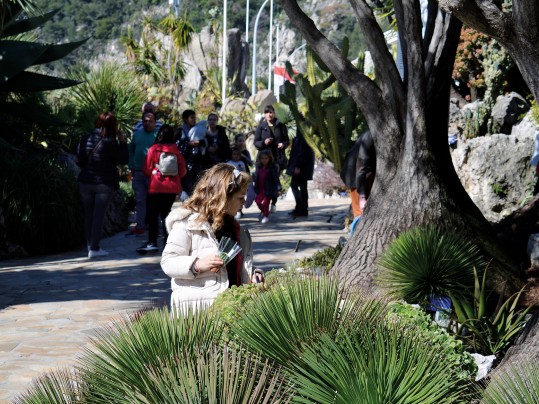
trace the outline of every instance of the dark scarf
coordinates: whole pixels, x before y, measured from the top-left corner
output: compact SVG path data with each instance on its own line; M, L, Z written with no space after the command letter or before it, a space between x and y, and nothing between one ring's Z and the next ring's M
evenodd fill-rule
M216 237L219 242L222 237L228 237L239 244L240 236L240 226L233 216L225 214L223 227L216 231ZM239 286L242 284L241 279L241 270L243 263L242 254L241 252L226 265L229 282L229 288L233 285Z

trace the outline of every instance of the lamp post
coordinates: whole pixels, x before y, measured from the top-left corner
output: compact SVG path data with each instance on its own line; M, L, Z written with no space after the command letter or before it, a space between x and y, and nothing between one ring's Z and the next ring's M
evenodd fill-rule
M246 0L246 14L245 33L245 40L248 45L249 41L249 0Z
M256 94L256 62L257 32L259 19L262 11L265 6L269 0L265 0L258 12L255 21L253 36L253 46L252 69L252 86L251 93L252 95Z
M269 21L270 27L269 46L268 67L268 88L271 92L272 86L272 75L273 71L272 64L273 66L272 60L272 56L273 34L273 0L270 0L270 23Z
M227 63L227 40L228 42L227 33L227 0L223 0L223 22L222 45L222 101L222 105L224 105L226 97Z

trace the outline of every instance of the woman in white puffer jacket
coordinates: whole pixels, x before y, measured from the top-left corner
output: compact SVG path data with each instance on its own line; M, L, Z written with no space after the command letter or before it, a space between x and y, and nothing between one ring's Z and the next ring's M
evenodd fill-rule
M235 214L243 207L246 192L251 181L250 174L239 171L230 165L221 163L206 171L198 182L192 195L181 208L173 209L165 221L169 235L162 255L161 264L163 270L171 279L172 292L171 299L171 307L183 311L209 306L219 294L232 285L239 285L252 282L252 243L248 231L240 229L239 223L234 219ZM242 250L234 259L225 266L219 257L218 245L221 237L228 237L237 242Z

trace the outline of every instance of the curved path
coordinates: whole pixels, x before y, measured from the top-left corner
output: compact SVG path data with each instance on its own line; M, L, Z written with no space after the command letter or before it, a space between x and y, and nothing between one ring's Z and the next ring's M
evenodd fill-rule
M49 370L72 364L98 328L103 327L128 312L150 303L166 304L169 297L169 280L159 268L159 255L138 256L134 249L146 240L142 237L126 237L123 233L103 240L102 246L111 253L108 257L91 260L86 258L84 248L60 254L20 260L0 261L0 403L9 403L19 394L26 390L32 379ZM258 210L254 206L246 210L241 222L249 228L253 237L256 265L266 270L283 267L294 259L311 255L319 249L336 245L339 237L343 235L343 221L350 202L349 198L337 199L310 199L310 217L291 219L286 213L294 206L292 201L282 200L278 202L278 212L270 216L270 223L264 224L257 222ZM298 252L294 253L298 240L302 240Z

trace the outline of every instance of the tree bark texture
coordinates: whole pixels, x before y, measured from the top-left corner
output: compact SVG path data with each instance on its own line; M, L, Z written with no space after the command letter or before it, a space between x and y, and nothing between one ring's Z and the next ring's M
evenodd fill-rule
M490 0L438 0L441 8L453 14L468 26L496 39L508 52L517 65L524 79L535 99L539 101L539 0L513 0L512 11L502 10L502 1Z
M425 40L421 35L421 24L419 0L395 0L394 5L400 40L404 54L405 72L402 80L372 10L364 0L349 0L362 29L374 62L376 79L372 80L356 69L320 31L294 0L282 0L283 7L289 18L351 96L360 108L372 133L377 155L376 179L365 212L352 237L347 244L332 271L339 274L344 281L372 288L376 269L376 260L388 243L405 230L419 226L436 225L480 243L484 250L494 256L499 251L488 223L462 187L451 162L447 140L450 78L460 31L460 22L450 15L440 11L435 0L429 0L429 17L425 31ZM520 286L519 279L512 276L505 265L505 275L511 279L509 289Z

